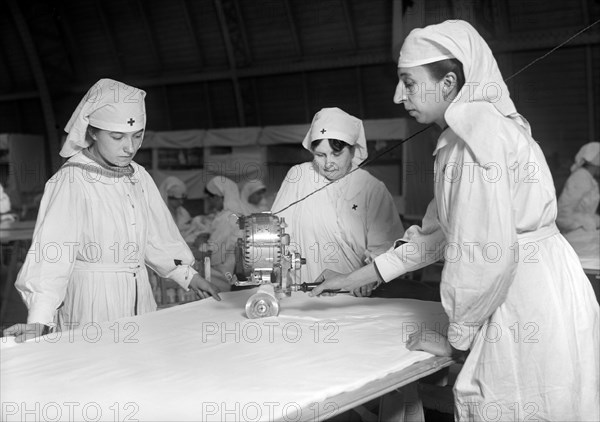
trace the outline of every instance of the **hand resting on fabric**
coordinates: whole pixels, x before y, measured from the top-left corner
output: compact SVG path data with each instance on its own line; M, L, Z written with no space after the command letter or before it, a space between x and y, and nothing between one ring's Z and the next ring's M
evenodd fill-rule
M199 275L200 274L195 274L192 279L189 285L189 288L197 293L198 296L203 299L213 296L217 301L221 300L219 294L221 291L219 288Z

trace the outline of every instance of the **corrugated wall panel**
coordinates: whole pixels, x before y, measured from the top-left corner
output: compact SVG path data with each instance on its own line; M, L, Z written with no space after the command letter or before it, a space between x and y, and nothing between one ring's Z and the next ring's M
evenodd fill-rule
M424 25L437 24L449 19L457 19L452 6L452 2L447 0L428 0L425 2L424 13L424 18L425 20Z
M45 134L45 124L42 111L41 103L39 99L31 99L29 100L23 100L19 101L19 113L24 133L35 134Z
M193 38L187 25L181 0L176 1L162 2L155 2L145 7L149 24L151 28L161 62L164 71L178 71L197 67L201 60L200 53L196 47Z
M11 70L12 82L11 86L12 91L36 89L35 81L20 37L16 27L13 21L10 13L0 15L0 47L3 51L2 59L6 60L5 64Z
M541 30L550 30L556 28L583 25L583 14L581 5L581 1L570 1L565 2L561 1L532 1L510 0L508 4L509 27L511 31L522 32Z
M145 29L140 14L140 10L137 6L135 1L125 1L121 2L105 2L104 8L107 14L109 28L112 32L115 42L125 73L145 75L150 74L156 74L159 67L159 63L153 55L149 35Z
M209 94L213 117L213 127L218 128L235 127L239 126L238 112L235 106L236 102L234 93L233 84L229 81L216 81L209 86Z
M34 133L27 130L22 123L17 104L16 102L0 102L0 133Z
M348 2L354 24L357 41L358 50L368 50L372 49L390 51L392 27L392 2L384 1L367 2L355 0Z
M225 46L214 3L211 1L201 1L187 2L190 13L190 17L192 24L198 28L198 35L200 44L202 48L204 67L228 67L228 63Z
M396 66L390 60L390 64L371 66L361 68L365 109L365 119L389 118L408 116L405 111L403 106L394 104L393 97L398 80Z
M301 28L299 36L306 56L311 56L327 54L337 54L341 52L348 52L352 51L352 47L348 34L348 29L343 15L341 12L339 0L297 0L293 2L293 6L299 28Z
M285 7L283 2L279 0L260 0L262 1L240 2L241 11L245 24L246 31L252 59L254 63L263 61L268 62L280 61L297 56L290 25Z
M175 85L168 88L168 98L170 109L170 117L172 122L173 130L190 129L204 129L210 127L209 116L207 109L207 104L206 93L202 84L196 84Z
M79 47L79 51L77 53L85 64L87 75L79 75L83 81L87 79L94 81L100 78L118 74L118 58L113 55L105 30L101 26L96 6L91 0L78 2L78 7L69 8L66 12L69 19L68 23Z
M359 115L360 111L358 84L355 71L354 69L339 69L326 71L312 72L308 74L309 109L312 115L324 107L338 107L350 114L355 115Z
M587 139L588 133L587 108L587 85L585 65L585 53L583 48L567 48L558 50L515 77L513 88L516 108L531 123L533 136L542 148L550 166L557 188L561 187L569 173L568 169L577 150ZM542 55L546 51L513 53L513 66L516 71Z
M313 115L308 118L305 103L304 94L303 79L301 74L287 75L257 78L256 83L260 108L261 123L265 126L270 125L301 124L309 122Z

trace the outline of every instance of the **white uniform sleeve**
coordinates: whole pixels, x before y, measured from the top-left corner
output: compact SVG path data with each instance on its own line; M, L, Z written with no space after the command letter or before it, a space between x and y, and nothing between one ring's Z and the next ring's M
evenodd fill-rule
M197 273L193 266L195 260L189 247L184 240L154 182L145 171L141 170L141 179L144 184L148 197L149 208L148 213L149 217L148 226L148 241L145 259L146 264L162 277L172 279L187 290L192 277Z
M403 238L396 242L396 247L379 256L375 260L375 265L380 275L386 283L408 272L417 270L437 261L442 257L445 244L445 237L439 225L438 220L436 201L432 200L428 206L421 227L415 225L406 230Z
M441 293L442 303L449 318L448 340L458 350L469 350L475 335L490 316L505 300L509 288L514 278L517 264L515 252L517 245L516 230L511 199L510 176L507 172L497 173L497 168L490 167L489 173L484 167L477 165L469 176L464 175L448 183L444 198L448 203L448 227L444 269L442 274ZM464 162L475 163L474 159L465 145L463 156ZM499 138L493 142L502 142ZM509 168L505 164L503 169Z
M77 254L82 247L82 221L84 217L84 202L80 185L83 182L72 175L79 170L70 167L59 170L46 184L44 194L42 198L31 245L23 266L18 275L15 285L22 297L28 309L27 323L36 323L49 324L53 322L56 311L64 299Z
M593 231L598 227L597 222L597 216L594 212L586 213L581 211L587 207L583 206L582 201L585 201L587 195L594 195L593 189L597 189L597 187L591 184L591 178L586 176L583 172L588 170L583 169L573 172L567 180L558 201L558 213L556 223L560 230L564 232L572 231L582 227L589 231Z
M379 182L377 187L373 192L368 204L367 227L367 249L373 258L378 256L387 251L397 238L404 236L404 228L400 220L399 215L391 195L383 183Z

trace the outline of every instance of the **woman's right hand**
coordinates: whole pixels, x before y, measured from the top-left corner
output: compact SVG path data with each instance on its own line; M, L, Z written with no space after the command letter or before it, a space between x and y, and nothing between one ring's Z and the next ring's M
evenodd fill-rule
M42 336L45 326L44 324L38 323L27 324L19 323L7 328L3 331L3 336L14 336L17 343L21 343L27 340Z
M198 294L200 298L204 299L211 296L218 301L222 300L219 295L221 290L216 286L202 277L198 274L195 274L192 279L190 283L189 288L194 291Z

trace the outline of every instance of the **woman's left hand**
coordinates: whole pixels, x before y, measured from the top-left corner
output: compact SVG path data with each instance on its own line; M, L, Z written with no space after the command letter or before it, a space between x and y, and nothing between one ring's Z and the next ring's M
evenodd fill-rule
M377 286L377 282L373 282L373 283L368 284L356 289L352 291L352 294L357 297L367 297L371 296L372 292Z
M212 296L218 301L222 300L219 295L220 289L202 277L198 274L195 274L192 279L189 285L189 288L196 292L200 298L204 299Z
M434 330L426 329L420 329L416 332L410 334L406 343L407 349L413 351L424 351L437 356L447 356L449 357L453 355L453 349L446 336L445 336Z

